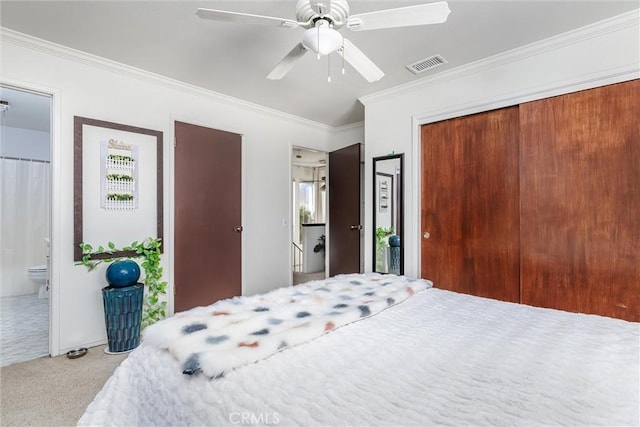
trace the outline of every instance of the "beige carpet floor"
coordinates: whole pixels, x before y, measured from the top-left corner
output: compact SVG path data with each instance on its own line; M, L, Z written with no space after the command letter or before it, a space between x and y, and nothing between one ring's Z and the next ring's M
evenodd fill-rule
M70 359L63 355L53 358L45 357L0 368L0 426L75 426L89 404L119 364L126 358L128 354L108 355L104 353L104 346L90 348L85 356L75 359Z
M293 272L293 283L294 285L307 282L313 280L320 280L325 279L326 275L325 276L325 271L314 273L309 273Z

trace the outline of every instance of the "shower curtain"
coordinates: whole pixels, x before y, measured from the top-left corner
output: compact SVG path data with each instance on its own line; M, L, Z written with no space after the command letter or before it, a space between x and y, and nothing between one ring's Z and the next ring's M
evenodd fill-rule
M47 264L48 247L46 242L49 236L50 176L48 162L3 157L0 161L0 296L9 296L35 293L39 290L28 278L28 267Z

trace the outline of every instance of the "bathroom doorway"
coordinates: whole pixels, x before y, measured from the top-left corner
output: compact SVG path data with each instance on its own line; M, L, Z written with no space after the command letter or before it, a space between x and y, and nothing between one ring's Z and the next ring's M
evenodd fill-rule
M293 147L292 158L292 205L293 209L291 225L292 229L292 246L293 284L303 283L307 281L325 278L325 256L327 200L327 153L300 147Z
M0 85L0 232L1 236L0 267L0 366L5 366L49 355L50 307L49 289L50 265L51 183L52 97L13 87Z

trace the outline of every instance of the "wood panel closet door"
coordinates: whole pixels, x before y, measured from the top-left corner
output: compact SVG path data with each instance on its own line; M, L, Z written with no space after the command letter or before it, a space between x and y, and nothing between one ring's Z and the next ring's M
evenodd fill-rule
M522 134L521 157L521 186L522 222L521 237L522 303L615 317L640 322L640 80L628 82L528 103L520 105Z
M480 296L515 302L519 301L519 182L518 159L519 121L518 106L424 125L421 130L422 162L422 178L421 185L422 213L421 276L433 281L436 287Z
M242 237L240 231L242 212L242 135L181 122L175 122L175 179L174 284L174 312L182 311L198 306L205 306L219 300L242 295Z

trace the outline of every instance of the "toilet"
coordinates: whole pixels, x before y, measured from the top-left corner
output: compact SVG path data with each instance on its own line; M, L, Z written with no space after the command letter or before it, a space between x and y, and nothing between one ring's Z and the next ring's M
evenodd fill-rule
M48 298L48 289L47 282L48 276L47 265L39 265L37 266L33 266L28 269L28 276L32 282L36 283L39 287L38 298Z

